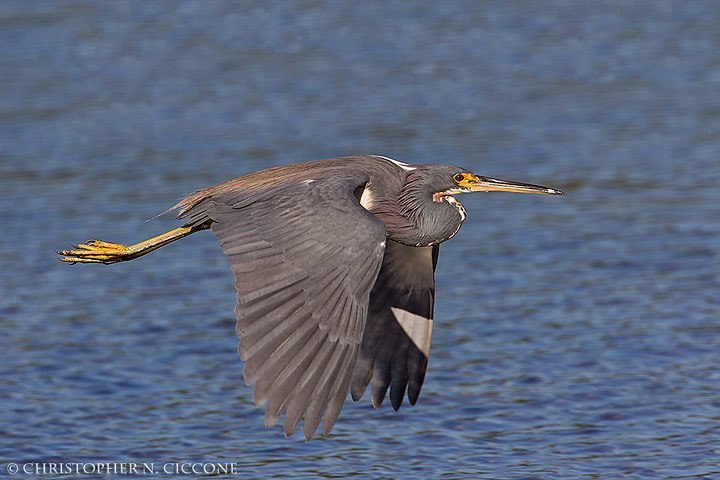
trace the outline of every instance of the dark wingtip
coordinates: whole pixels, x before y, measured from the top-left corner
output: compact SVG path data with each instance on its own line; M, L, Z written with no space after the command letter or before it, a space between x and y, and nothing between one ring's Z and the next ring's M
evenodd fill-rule
M386 381L374 383L371 387L371 400L372 406L376 409L380 408L383 402L387 392L389 385L389 377Z
M406 381L396 381L391 383L390 390L390 397L392 408L396 411L398 411L402 405L403 400L405 395L407 385Z
M419 389L415 389L408 387L408 394L407 392L408 400L410 405L413 406L415 405L419 397L420 391Z

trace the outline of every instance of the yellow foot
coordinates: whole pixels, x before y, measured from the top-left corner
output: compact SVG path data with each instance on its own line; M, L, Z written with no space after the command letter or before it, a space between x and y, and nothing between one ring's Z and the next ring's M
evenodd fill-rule
M80 263L95 263L112 264L137 258L165 245L198 231L210 228L210 221L200 225L179 227L141 242L128 246L121 244L97 240L89 240L82 244L76 245L70 250L64 250L56 252L62 256L60 260L71 264Z
M80 263L97 263L110 264L133 259L136 257L138 252L134 249L122 244L115 243L98 240L89 240L84 243L75 246L70 250L57 251L58 254L63 256L60 260L71 264Z

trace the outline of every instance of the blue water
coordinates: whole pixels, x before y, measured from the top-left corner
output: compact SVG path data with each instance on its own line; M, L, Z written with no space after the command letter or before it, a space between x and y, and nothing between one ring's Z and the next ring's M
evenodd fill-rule
M0 472L11 462L234 462L242 478L312 477L537 479L720 478L720 28L720 4L713 2L154 2L0 2L0 330ZM233 279L214 237L202 232L133 262L108 267L59 264L53 251L92 237L131 243L176 226L170 217L146 221L194 189L270 166L332 156L377 152L411 163L458 163L481 174L549 185L567 191L567 197L479 195L463 197L470 217L457 237L443 246L438 268L436 322L428 375L418 405L398 411L348 401L330 437L305 443L299 434L284 440L281 428L265 429L235 351Z

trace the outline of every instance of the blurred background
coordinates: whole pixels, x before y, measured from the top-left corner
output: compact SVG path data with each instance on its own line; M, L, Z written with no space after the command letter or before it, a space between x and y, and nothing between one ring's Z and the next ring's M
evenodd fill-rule
M526 478L717 478L720 474L720 53L720 3L651 1L239 2L43 2L0 2L0 329L0 459L4 461L231 461L245 477ZM235 351L233 278L215 239L208 233L197 234L136 261L109 267L60 265L54 251L91 238L132 243L177 226L170 215L145 222L194 189L270 166L365 152L386 155L408 163L453 163L483 174L565 189L567 197L479 195L461 197L470 215L457 237L443 246L437 273L436 330L425 387L416 407L371 409L368 399L346 406L329 438L305 443L298 434L285 441L280 428L265 429Z

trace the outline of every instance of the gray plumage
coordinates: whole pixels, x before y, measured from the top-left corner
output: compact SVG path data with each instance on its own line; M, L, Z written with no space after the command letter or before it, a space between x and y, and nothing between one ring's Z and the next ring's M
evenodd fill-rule
M210 228L218 238L233 271L237 293L236 316L239 354L244 363L245 382L254 385L254 402L265 406L265 425L273 426L284 413L284 434L291 435L302 420L305 439L311 438L322 420L324 434L329 433L340 412L349 390L357 401L370 384L372 405L379 407L388 392L392 406L397 410L406 395L411 405L416 403L425 377L433 325L434 275L440 244L455 235L465 219L465 209L452 195L465 192L494 190L557 194L562 192L538 186L480 177L458 167L439 165L407 165L378 155L330 159L279 167L254 173L197 191L174 206L185 226L131 246L94 240L60 253L66 263L113 263L133 259L194 232Z
M237 333L240 338L238 352L245 363L244 374L247 384L254 384L254 401L259 405L266 404L265 425L274 425L286 408L285 433L290 435L304 416L304 436L310 439L324 414L324 432L328 434L345 400L352 378L353 398L357 401L372 378L372 404L379 407L389 386L393 408L399 408L407 387L410 403L416 403L425 374L431 333L434 296L434 264L433 247L418 248L414 245L433 245L452 236L463 221L456 208L446 202L429 202L435 190L422 173L427 168L447 172L447 188L453 188L452 175L465 170L456 167L430 166L408 170L385 158L368 156L336 159L287 166L255 173L196 192L178 204L179 217L197 225L209 222L233 268L237 292ZM408 324L426 344L420 349L395 317L416 314L425 325ZM373 203L368 212L359 202L365 188L370 188ZM441 215L423 215L423 209L441 210Z

